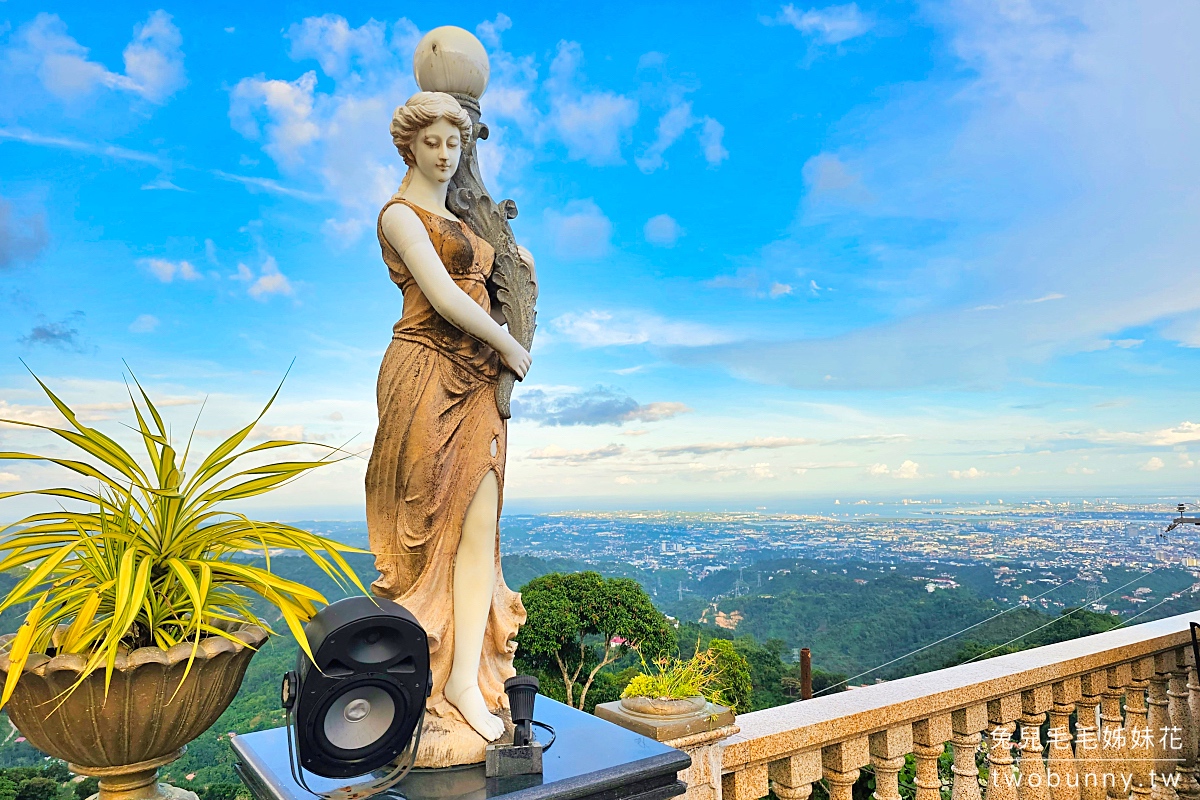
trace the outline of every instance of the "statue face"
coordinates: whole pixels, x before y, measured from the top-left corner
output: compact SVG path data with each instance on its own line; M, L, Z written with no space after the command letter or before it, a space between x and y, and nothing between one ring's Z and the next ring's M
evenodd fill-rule
M421 130L413 143L412 148L417 168L425 177L434 182L443 183L449 181L456 171L461 157L461 133L457 126L443 118Z

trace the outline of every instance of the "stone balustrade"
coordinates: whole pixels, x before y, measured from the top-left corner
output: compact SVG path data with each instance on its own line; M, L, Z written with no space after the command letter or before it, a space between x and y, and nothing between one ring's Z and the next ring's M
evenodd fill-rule
M875 800L900 800L900 777L910 754L913 758L907 785L920 800L970 800L1200 800L1197 745L1200 687L1191 648L1189 622L1200 621L1200 611L738 716L739 733L727 738L721 751L723 800L758 800L772 791L779 800L806 800L823 778L830 800L852 800L852 789L865 766L875 771ZM953 761L947 776L938 767L947 745ZM976 752L986 751L987 780L982 780Z

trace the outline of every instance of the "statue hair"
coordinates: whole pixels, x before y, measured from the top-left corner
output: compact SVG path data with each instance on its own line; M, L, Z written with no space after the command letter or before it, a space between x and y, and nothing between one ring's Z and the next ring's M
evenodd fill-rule
M470 141L473 127L470 118L459 102L447 92L421 92L414 94L405 104L395 109L390 128L393 141L409 171L401 186L401 191L408 184L415 161L412 146L421 130L444 118L457 126L460 131L462 145L464 149Z

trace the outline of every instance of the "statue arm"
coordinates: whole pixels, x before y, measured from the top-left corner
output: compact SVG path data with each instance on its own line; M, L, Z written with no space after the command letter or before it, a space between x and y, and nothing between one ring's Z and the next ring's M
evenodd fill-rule
M529 366L530 358L528 352L480 306L454 283L437 253L422 222L411 209L401 204L395 204L386 211L381 220L383 231L388 241L396 250L432 306L441 316L461 330L494 348L506 363L519 377L523 377Z

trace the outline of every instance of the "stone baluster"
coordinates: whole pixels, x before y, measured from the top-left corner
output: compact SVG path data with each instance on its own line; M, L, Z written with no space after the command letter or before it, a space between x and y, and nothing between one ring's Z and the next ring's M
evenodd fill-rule
M829 800L852 800L852 788L859 776L861 768L870 761L868 736L860 736L848 741L824 747L822 751L823 774L829 788Z
M1131 683L1131 665L1122 664L1106 669L1107 684L1102 695L1100 723L1102 782L1109 800L1122 800L1129 797L1132 776L1129 766L1127 739L1122 713L1122 702L1125 697L1125 687Z
M1152 738L1148 724L1148 714L1146 693L1151 677L1154 673L1154 658L1144 658L1132 663L1130 685L1126 693L1125 712L1129 770L1132 776L1131 792L1134 800L1150 800L1150 771L1153 755L1150 743Z
M915 800L941 800L941 780L939 770L939 759L945 749L945 744L954 734L950 714L942 714L915 723L913 727L913 752L915 760L916 773L914 782L916 787Z
M1177 794L1184 800L1196 800L1200 795L1200 789L1195 776L1195 747L1191 742L1194 732L1191 716L1188 683L1189 672L1184 647L1175 650L1175 661L1171 668L1167 691L1169 724L1164 734L1169 757L1176 760L1176 771L1178 775Z
M1174 754L1168 751L1164 734L1170 727L1168 688L1168 683L1174 660L1174 650L1154 655L1154 672L1150 677L1148 700L1148 717L1147 722L1150 732L1153 761L1151 765L1151 800L1177 800L1177 794L1174 787L1167 782L1164 778L1173 774L1175 770Z
M1070 726L1070 719L1081 696L1081 680L1076 677L1052 684L1053 705L1050 710L1049 743L1047 763L1048 783L1051 800L1080 800L1079 777L1073 746L1073 737Z
M874 769L876 786L874 794L875 800L901 800L898 777L905 764L905 757L913 748L913 729L911 725L904 725L873 734L869 737L870 761Z
M1041 741L1041 728L1046 719L1046 712L1053 706L1053 694L1051 686L1040 686L1022 693L1021 698L1022 709L1019 748L1020 752L1018 794L1019 800L1051 800L1046 763L1043 758L1044 750Z
M1106 765L1101 762L1100 747L1099 714L1103 694L1107 689L1107 674L1102 671L1081 676L1081 699L1076 705L1076 756L1079 775L1081 800L1105 800L1107 793L1102 780L1102 774Z
M987 705L979 704L955 711L951 715L954 736L950 740L953 752L953 763L952 768L953 778L951 800L982 800L979 779L979 773L975 759L977 750L982 738L981 732L988 726Z
M1194 789L1190 796L1200 798L1200 740L1198 740L1198 714L1200 714L1200 681L1191 646L1176 651L1179 663L1186 666L1187 673L1188 707L1186 730L1183 735L1185 756L1192 768L1192 785Z
M1014 774L1014 760L1012 750L1012 737L1016 727L1016 718L1020 716L1020 695L1011 695L989 702L987 706L990 727L987 751L988 773L985 800L1017 800L1017 787Z
M768 774L771 789L780 800L806 800L812 793L812 784L820 780L822 776L822 751L813 750L770 763L768 767Z
M721 800L759 800L769 794L768 764L749 764L734 772L723 774L721 782L722 790Z

